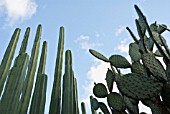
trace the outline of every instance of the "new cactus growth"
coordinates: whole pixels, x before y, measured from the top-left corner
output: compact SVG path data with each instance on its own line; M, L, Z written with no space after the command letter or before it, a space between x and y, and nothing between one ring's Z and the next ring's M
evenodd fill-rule
M129 43L129 54L133 63L128 62L126 58L120 55L112 55L109 59L102 54L94 50L90 49L90 53L99 59L105 62L110 63L110 67L106 75L106 80L109 91L109 93L105 92L108 90L101 88L105 88L105 85L101 83L99 84L103 86L99 88L101 89L97 89L96 84L93 89L93 93L96 97L101 98L107 97L107 102L110 109L108 110L104 103L99 102L99 106L104 113L107 114L113 113L120 114L126 114L125 110L127 110L129 114L139 114L139 110L138 105L139 101L142 101L142 103L150 108L153 114L170 114L170 105L169 100L170 102L169 94L170 94L169 90L170 68L170 50L162 34L165 30L169 30L166 25L162 24L157 24L157 21L149 26L146 18L136 4L135 8L139 18L135 20L136 25L138 33L140 39L137 38L130 29L128 26L127 29L135 42ZM122 74L121 71L122 68L131 68L131 73ZM112 92L114 82L116 82L117 87L120 93ZM157 58L157 56L162 57L166 66L166 70L163 65ZM154 52L153 51L154 44L156 47L158 51ZM96 106L95 110L99 109ZM159 98L162 97L162 100ZM112 77L108 75L112 75Z

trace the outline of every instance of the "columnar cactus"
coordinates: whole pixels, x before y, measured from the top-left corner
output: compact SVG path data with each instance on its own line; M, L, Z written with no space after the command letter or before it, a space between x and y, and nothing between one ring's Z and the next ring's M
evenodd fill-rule
M40 42L42 27L40 24L37 29L37 30L33 46L32 50L29 64L27 73L24 83L22 91L21 101L20 102L19 107L18 109L20 114L24 114L27 113L28 108L29 104L32 91L34 79L37 63L39 52Z
M129 54L133 63L131 63L124 57L120 55L112 55L109 59L100 53L94 50L90 49L90 53L99 59L111 64L106 75L106 81L109 92L108 94L105 84L100 83L94 84L93 93L97 98L107 98L107 100L110 110L109 112L107 111L107 107L102 110L98 102L99 106L104 113L110 113L122 114L126 113L125 110L126 110L131 114L139 114L138 104L140 100L145 105L151 108L152 114L170 114L170 108L169 97L170 91L168 90L169 86L170 69L169 65L170 61L170 50L167 45L166 41L161 34L166 30L168 30L166 25L154 23L149 26L145 17L139 8L135 4L135 8L139 17L140 18L135 20L139 37L139 40L127 26L127 29L134 40L134 42L130 43L129 48ZM112 86L115 81L118 89L120 93L112 92ZM130 68L132 73L122 74L120 69ZM166 70L161 62L157 58L157 56L162 57L166 66ZM158 50L155 52L152 51L155 44ZM92 103L92 107L96 107L96 103ZM94 97L92 101L96 101ZM149 36L145 33L148 32ZM99 108L95 108L96 111ZM159 98L162 97L162 100Z
M6 79L9 72L10 67L12 62L16 47L17 43L19 38L20 30L19 28L16 28L13 35L7 48L2 61L0 65L0 94L2 94L2 92L4 85Z
M32 100L30 110L30 114L40 114L44 113L45 103L46 96L47 80L47 75L45 73L46 58L47 50L47 42L45 41L44 40L43 44L41 56L38 70L36 80L34 92L32 98Z
M65 54L65 72L63 78L63 88L62 103L62 109L61 114L66 114L70 113L68 114L77 113L72 109L74 109L73 106L74 105L73 102L73 85L74 87L73 82L74 76L72 66L72 55L70 50L67 50Z
M20 94L22 85L22 82L24 78L26 71L28 65L29 57L27 53L25 53L26 49L26 47L28 39L30 28L26 28L28 29L26 30L24 38L21 46L19 55L17 56L14 62L14 64L9 73L8 77L4 91L4 92L1 99L0 106L0 112L7 113L11 113L11 108L13 111L16 105L15 102L16 104L16 99L19 99ZM18 35L17 38L19 38ZM16 30L14 33L15 34Z
M62 64L63 60L64 44L64 27L60 27L60 31L58 44L58 48L56 62L54 77L53 87L52 92L50 106L49 114L59 114L61 110L60 111L61 107L61 87L62 71Z
M11 65L13 58L17 42L19 38L20 29L18 27L15 31L8 46L3 59L0 66L0 94L2 94L0 101L0 112L4 114L28 114L26 113L35 114L44 114L46 100L47 80L48 76L45 73L46 62L47 50L47 42L45 41L43 42L42 51L40 59L36 77L35 76L39 56L39 52L41 33L42 28L39 24L36 34L31 54L30 61L29 56L26 52L28 40L30 32L30 28L28 27L25 33L20 50L19 51L19 55L15 59L14 64L11 68ZM72 67L72 57L70 49L66 51L65 64L65 72L63 77L62 76L63 55L64 49L64 27L60 27L60 32L58 45L58 49L56 61L56 66L54 76L53 88L51 98L50 108L49 113L52 114L79 114L78 99L77 81L74 74ZM61 90L63 89L63 98L61 103ZM63 86L61 88L61 82L63 78ZM34 85L34 91L32 96L31 94L33 89ZM35 78L35 83L33 82Z
M86 109L84 101L83 103L82 101L81 106L82 114L86 114Z

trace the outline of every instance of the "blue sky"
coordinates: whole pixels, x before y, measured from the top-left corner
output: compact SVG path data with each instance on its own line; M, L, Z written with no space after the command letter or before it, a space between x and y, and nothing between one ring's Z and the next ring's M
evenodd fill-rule
M76 78L78 82L79 103L84 100L89 111L89 104L88 106L89 97L92 93L93 82L104 82L104 78L108 65L102 62L95 59L88 51L89 48L91 48L99 51L108 57L113 54L119 54L123 55L127 58L128 44L132 39L124 27L129 27L136 33L135 23L134 21L137 17L134 7L135 3L139 6L147 17L148 21L151 23L155 21L159 23L163 23L170 27L170 16L168 13L170 10L170 2L167 0L158 1L152 0L129 0L123 1L119 0L115 1L93 0L74 0L70 1L64 0L50 0L46 1L38 0L0 0L0 60L2 60L3 55L11 37L14 30L17 26L22 29L19 42L18 47L21 43L26 27L31 27L31 33L28 46L27 52L30 54L36 30L38 24L42 24L42 32L41 45L45 39L48 43L48 47L46 71L48 75L47 102L46 100L46 112L47 114L50 101L50 97L52 86L57 48L59 32L59 27L64 25L65 31L65 49L71 49L73 56L73 66ZM164 35L170 45L169 39L167 39L170 35L170 33L165 33ZM16 56L18 53L18 49L16 51Z

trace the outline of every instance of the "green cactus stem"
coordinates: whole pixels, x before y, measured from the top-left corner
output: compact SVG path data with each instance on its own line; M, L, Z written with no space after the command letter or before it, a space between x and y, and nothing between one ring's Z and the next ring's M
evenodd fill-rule
M9 44L7 48L1 63L0 66L0 94L1 96L2 92L6 78L9 72L10 67L13 59L16 47L19 37L20 31L22 31L18 28L16 28L13 34Z
M47 75L45 74L40 74L36 77L38 77L37 80L38 78L37 86L36 90L34 92L34 99L32 99L30 111L30 114L44 114L45 107L46 97L47 80Z
M36 69L38 57L39 54L40 40L41 35L42 27L43 26L39 25L38 26L34 42L31 54L31 56L29 64L27 73L26 78L24 82L23 91L22 89L22 94L20 102L18 109L19 112L18 113L22 114L26 114L28 109L29 104L32 91L34 79L34 77Z
M87 114L86 111L85 103L83 102L82 101L81 106L82 114Z
M25 53L27 48L28 40L30 33L30 28L29 26L26 30L25 35L24 33L24 38L22 42L21 48L20 49L19 54Z
M42 51L40 59L39 66L38 70L37 75L35 86L35 87L31 103L30 114L39 114L39 109L41 104L41 100L37 100L42 98L40 97L42 93L43 92L39 90L43 90L42 89L43 82L42 84L41 79L43 78L47 76L45 76L43 74L45 73L46 58L47 50L47 43L45 40L43 43ZM42 75L43 77L40 76Z
M61 85L62 69L63 54L64 48L64 27L60 27L60 32L58 46L58 50L57 54L56 63L54 77L53 87L52 92L50 106L49 114L59 114L60 112L61 106L60 108L61 102Z
M73 104L74 108L73 111L74 109L74 114L79 114L78 100L78 95L77 84L77 80L74 76L73 85ZM74 74L74 73L73 72L73 74Z
M18 77L20 78L18 79L16 88L14 92L15 92L13 95L13 102L11 103L10 112L8 113L13 113L15 114L17 110L17 106L19 105L20 94L22 89L24 80L25 78L26 72L24 74ZM29 36L30 32L30 27L28 27L25 32L23 42L22 40L22 45L21 45L18 57L23 54L26 54L28 56L25 52L26 52L28 41ZM28 57L27 56L28 59L26 59L25 62L27 62L27 66L22 68L25 70L26 71L26 68L27 70L29 60L27 60L30 58Z
M62 109L61 114L68 114L69 111L69 114L73 114L74 113L73 106L73 79L74 77L72 69L72 57L70 49L69 51L68 49L65 53L65 73L63 77L63 90L62 105Z
M29 58L27 54L25 53L26 54L19 55L15 60L15 61L14 65L10 71L6 85L4 91L3 95L1 99L0 108L0 112L4 112L2 113L6 114L10 113L12 105L16 99L19 100L18 95L19 91L21 91L21 88L17 85L22 85L20 81L25 76L27 65L28 67L28 58Z

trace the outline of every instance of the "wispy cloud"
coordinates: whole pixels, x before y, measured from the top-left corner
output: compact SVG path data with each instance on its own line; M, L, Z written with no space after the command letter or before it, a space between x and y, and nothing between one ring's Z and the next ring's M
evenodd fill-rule
M119 52L128 54L129 48L129 44L131 40L128 38L125 39L120 42L120 44L118 44L118 46L113 50L118 51L119 51Z
M116 35L117 37L122 33L125 31L126 27L122 26L120 26L116 29L115 33L115 37Z
M8 25L12 25L17 21L23 21L23 20L31 18L36 12L37 8L37 4L34 1L30 0L0 0L0 8L1 16L0 14L1 18L3 16L7 18L5 18L6 20Z
M91 48L98 47L98 46L102 46L103 44L102 43L98 43L90 42L90 37L86 35L80 35L75 41L75 43L80 45L80 48L87 51Z

